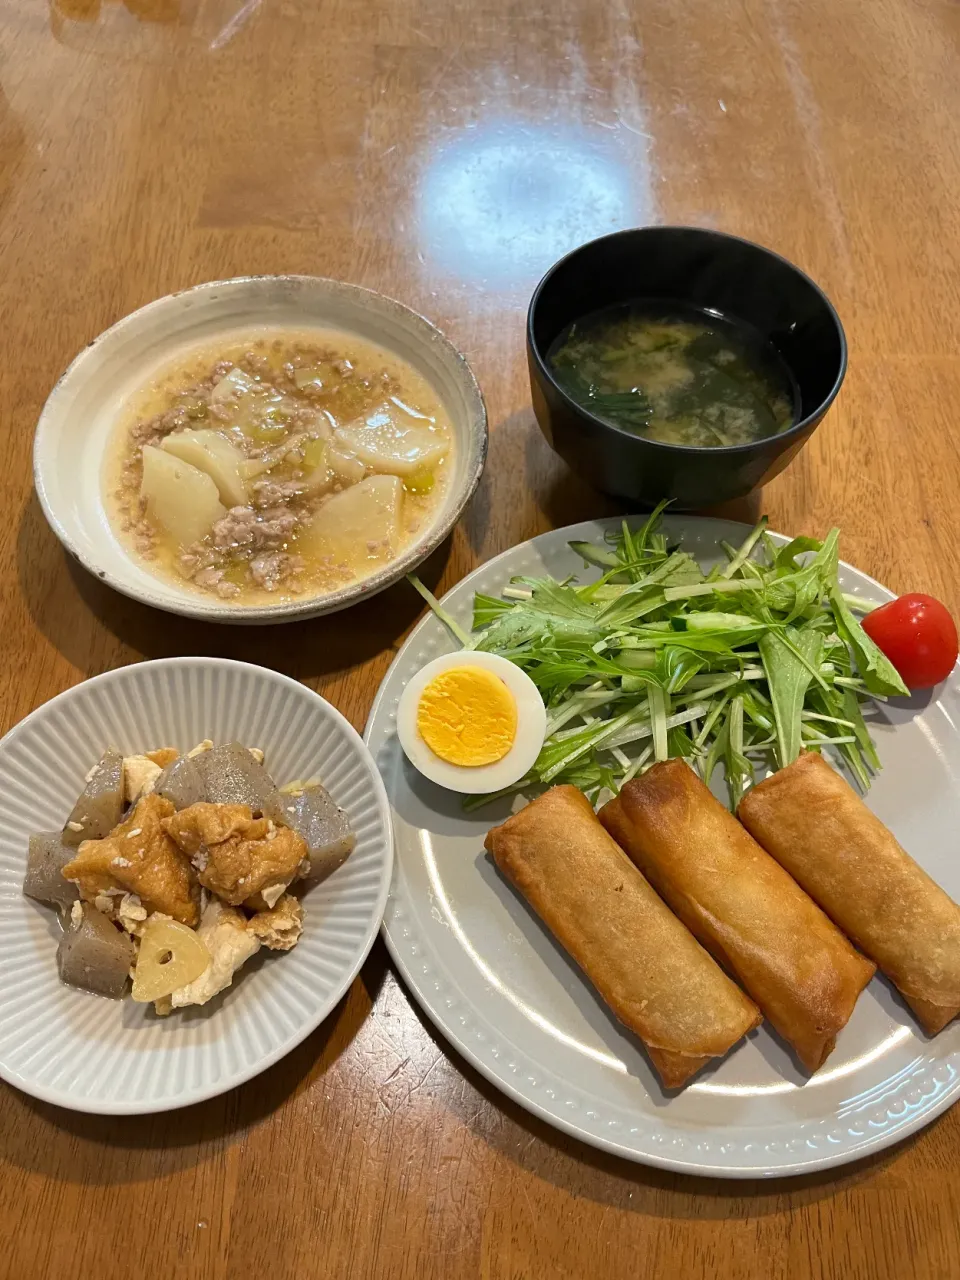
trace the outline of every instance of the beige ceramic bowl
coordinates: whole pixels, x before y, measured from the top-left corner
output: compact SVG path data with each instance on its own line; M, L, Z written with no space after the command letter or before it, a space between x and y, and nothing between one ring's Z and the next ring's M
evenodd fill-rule
M128 596L169 612L225 623L271 623L311 617L340 610L389 586L425 559L449 534L478 483L485 459L487 439L486 413L479 387L463 356L430 322L400 303L375 292L339 281L303 276L267 276L212 282L153 301L108 329L78 355L51 392L38 422L34 450L35 487L48 522L69 553L93 574ZM104 504L101 477L106 446L128 398L183 352L258 328L338 328L378 345L410 364L432 385L447 410L454 432L454 474L434 522L395 560L367 578L330 593L267 606L233 605L153 575L130 556L111 529Z

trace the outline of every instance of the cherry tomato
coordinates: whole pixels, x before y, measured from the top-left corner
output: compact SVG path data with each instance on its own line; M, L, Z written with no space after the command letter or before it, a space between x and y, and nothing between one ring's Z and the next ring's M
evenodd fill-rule
M902 596L880 607L862 619L862 627L892 663L910 690L930 687L945 678L958 658L958 633L953 618L943 604L929 595L915 593Z

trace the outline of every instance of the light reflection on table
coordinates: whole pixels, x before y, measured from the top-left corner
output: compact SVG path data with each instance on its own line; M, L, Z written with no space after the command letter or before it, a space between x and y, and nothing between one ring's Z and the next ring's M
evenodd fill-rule
M420 257L428 271L456 278L479 290L526 297L534 283L559 258L585 240L653 220L649 165L643 147L623 145L617 134L570 126L545 126L517 120L493 120L453 132L429 157L420 176L416 226Z

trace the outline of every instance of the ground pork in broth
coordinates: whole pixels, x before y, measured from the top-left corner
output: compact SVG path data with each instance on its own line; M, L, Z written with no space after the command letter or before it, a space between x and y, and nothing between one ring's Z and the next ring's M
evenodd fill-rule
M443 408L429 384L405 362L359 339L339 332L259 332L194 351L167 368L131 402L115 436L104 473L111 519L124 542L151 571L235 604L262 604L328 593L368 575L396 556L430 524L442 500L451 469L452 430Z

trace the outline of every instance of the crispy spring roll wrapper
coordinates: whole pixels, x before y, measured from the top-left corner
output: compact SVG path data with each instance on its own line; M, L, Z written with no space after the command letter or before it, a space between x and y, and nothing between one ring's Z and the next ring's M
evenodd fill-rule
M960 907L917 865L878 818L867 807L847 782L816 753L808 753L751 789L739 805L739 818L757 839L896 985L928 1034L936 1034L960 1012Z
M721 1057L762 1019L759 1012L673 915L599 823L588 800L573 786L556 786L487 834L485 843L501 872L509 879L585 973L616 1017L640 1038L665 1087L680 1087L712 1058Z
M835 926L774 859L763 850L684 761L676 759L654 765L644 776L631 781L600 812L599 819L697 939L736 976L781 1036L792 1045L801 1062L812 1072L823 1064L876 967L857 952Z

